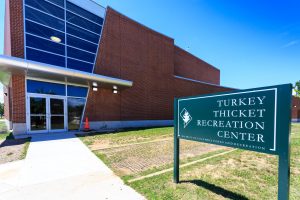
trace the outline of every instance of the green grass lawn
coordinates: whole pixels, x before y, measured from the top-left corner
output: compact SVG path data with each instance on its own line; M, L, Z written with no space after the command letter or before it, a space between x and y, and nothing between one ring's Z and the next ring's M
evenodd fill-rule
M234 199L238 200L249 199L265 200L277 199L278 175L278 159L276 156L242 150L238 150L222 156L217 157L195 164L180 169L180 184L173 184L173 172L168 172L161 175L129 183L128 180L132 177L136 177L154 172L171 167L171 164L160 166L130 175L122 175L118 174L126 183L149 199L199 199L207 200ZM96 143L103 140L110 144L124 144L139 141L149 141L161 138L172 137L173 132L173 128L162 128L158 129L152 129L136 131L132 131L114 134L95 135L91 137L83 137L82 140L91 147ZM292 124L291 155L291 176L290 199L295 200L300 200L300 194L300 124ZM107 152L103 151L95 151L96 155L104 160L107 165L111 167L113 171L117 172L114 162L114 157L108 156ZM219 150L192 157L181 159L181 164L218 153L222 150ZM139 150L134 149L133 153ZM121 149L119 155L122 155ZM143 148L144 145L139 145ZM121 156L117 159L122 159Z

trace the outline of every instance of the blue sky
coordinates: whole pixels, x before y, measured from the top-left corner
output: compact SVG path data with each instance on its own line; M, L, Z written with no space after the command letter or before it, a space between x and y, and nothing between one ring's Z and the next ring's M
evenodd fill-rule
M228 86L241 89L287 83L293 83L300 79L300 1L296 0L275 0L271 1L265 0L161 0L98 0L96 1L104 6L108 5L127 16L155 30L175 39L175 43L179 46L209 63L215 66L221 70L221 85ZM3 43L4 1L0 1L0 53L2 53Z

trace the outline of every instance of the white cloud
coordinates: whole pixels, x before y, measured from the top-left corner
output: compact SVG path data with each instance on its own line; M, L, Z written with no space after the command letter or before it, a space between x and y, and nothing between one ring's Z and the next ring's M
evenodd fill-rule
M300 42L300 40L295 40L291 41L282 46L282 48L286 48L297 44Z

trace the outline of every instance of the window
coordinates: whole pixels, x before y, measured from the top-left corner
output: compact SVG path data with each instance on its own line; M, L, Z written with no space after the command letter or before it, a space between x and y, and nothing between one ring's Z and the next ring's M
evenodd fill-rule
M30 93L50 94L53 95L61 95L65 96L66 94L65 89L65 85L63 84L54 83L46 82L31 80L27 80L27 92Z
M65 3L65 0L48 0L48 1L53 3L59 6L64 7Z
M28 47L27 46L26 51L27 59L35 61L44 63L58 66L65 67L65 58L61 56L55 55L50 53L44 52Z
M67 9L72 12L75 13L79 14L79 15L92 21L101 25L103 24L103 18L102 18L91 13L73 4L74 3L67 2Z
M83 29L68 23L67 24L67 33L84 39L92 42L97 44L99 40L99 38L100 36L93 33L87 31Z
M41 24L61 31L65 31L65 25L64 21L51 16L37 10L27 6L25 8L25 15L26 19L33 20L31 21L37 22Z
M85 102L86 100L83 98L74 98L68 97L68 129L71 130L78 130L80 127L80 125L84 108Z
M39 10L47 13L53 15L62 19L64 19L64 9L63 9L44 0L25 0L26 5L30 6Z
M95 55L95 54L90 53L77 49L70 47L68 47L67 52L68 53L67 56L70 57L82 60L87 62L94 63Z
M67 39L67 44L74 47L88 51L94 53L96 53L97 49L97 45L95 45L86 41L76 38L72 36L69 36L68 34Z
M63 56L65 55L65 46L61 44L56 43L52 41L46 40L48 39L44 39L34 36L30 35L26 35L27 40L26 43L27 46L35 48L38 48L42 50L54 53L59 54Z
M64 44L65 42L65 34L63 32L57 31L53 29L43 26L33 22L29 21L26 20L25 25L26 23L26 33L29 33L34 35L39 36L46 39L51 39L52 35L53 36L57 37L61 39L61 42L59 43Z
M93 64L88 64L90 63L83 62L69 58L68 58L67 62L68 64L68 68L69 68L82 71L88 72L92 72L93 66Z
M87 95L88 88L84 87L82 87L69 85L68 84L67 89L68 96L79 97L84 97L84 99Z
M70 12L67 12L67 21L71 23L79 26L91 31L95 33L99 33L101 30L101 26L91 22Z
M87 72L92 72L98 47L100 35L101 35L103 22L103 18L92 13L66 0L25 0L24 3L25 14L24 18L25 28L25 37L26 59L49 64L57 66L70 68Z

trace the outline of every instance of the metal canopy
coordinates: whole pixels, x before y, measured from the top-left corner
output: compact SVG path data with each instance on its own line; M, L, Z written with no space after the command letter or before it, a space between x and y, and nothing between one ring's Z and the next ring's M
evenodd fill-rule
M52 65L36 62L14 57L0 55L0 80L4 85L8 85L10 78L11 74L21 74L26 75L29 77L46 79L60 81L67 81L70 83L80 84L87 85L92 85L92 82L98 82L100 87L110 88L114 85L119 86L120 89L124 88L133 86L133 81L124 80L116 78L100 75L67 68L59 67Z

